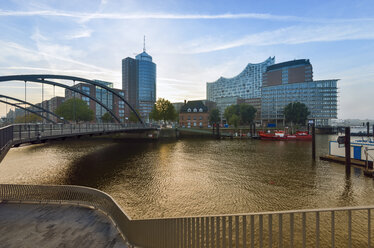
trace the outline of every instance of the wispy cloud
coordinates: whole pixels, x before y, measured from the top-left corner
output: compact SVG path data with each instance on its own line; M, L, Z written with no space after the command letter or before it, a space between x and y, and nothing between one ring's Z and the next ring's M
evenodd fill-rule
M24 67L16 66L12 66L10 67L0 67L0 71L29 71L48 72L59 73L71 75L72 74L89 74L102 75L106 75L107 73L108 72L100 71L93 71L70 69L62 70L64 69L58 69L50 68L44 67L46 68L32 67Z
M70 39L74 39L85 38L90 37L93 31L89 29L85 29L83 30L79 30L67 35L65 35L65 39L72 40Z
M43 56L54 59L59 60L73 64L82 66L86 68L90 68L95 70L98 71L109 73L115 73L117 72L107 69L103 68L90 64L85 63L71 58L64 57L57 55L63 53L63 51L61 51L61 47L55 47L53 48L51 47L44 51L41 50L37 51L25 47L16 43L12 42L8 42L0 41L0 46L6 47L14 49L18 51L22 51L27 53L32 54L39 56Z
M284 15L277 15L266 13L233 13L211 14L190 14L168 13L144 13L140 12L136 13L90 13L72 12L56 10L21 11L16 11L0 10L0 16L42 16L46 17L50 16L55 17L63 17L79 19L86 21L97 19L115 19L119 20L128 19L200 19L254 19L263 20L286 21L311 22L341 22L364 21L373 21L374 18L337 19L312 18ZM102 1L103 5L108 1Z
M220 42L214 41L209 42L205 39L201 41L192 41L180 48L176 53L196 54L205 53L229 49L244 46L266 46L284 44L291 45L315 42L324 42L350 40L362 40L366 39L370 40L374 40L374 23L370 22L365 23L340 25L341 24L301 26L294 26L248 35L238 39L226 42Z

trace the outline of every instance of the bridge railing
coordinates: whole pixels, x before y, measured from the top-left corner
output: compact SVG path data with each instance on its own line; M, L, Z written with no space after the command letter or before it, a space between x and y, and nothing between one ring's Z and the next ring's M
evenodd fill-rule
M2 150L9 145L13 140L13 126L11 125L12 126L8 126L0 128L0 155L2 151Z
M97 132L105 132L127 130L132 129L145 128L149 126L141 124L134 124L130 123L126 124L110 124L112 123L104 124L100 124L82 123L80 124L17 124L13 125L13 135L15 140L32 139L45 137L52 136L64 135L75 134L81 134Z
M119 230L131 245L143 247L285 247L371 247L371 239L374 229L371 224L373 206L363 207L351 207L320 209L284 211L241 214L233 215L203 216L176 218L133 220L124 212L110 196L103 192L90 188L75 186L10 185L9 185L0 185L0 200L14 201L22 203L31 203L78 204L96 208L101 210L111 217Z

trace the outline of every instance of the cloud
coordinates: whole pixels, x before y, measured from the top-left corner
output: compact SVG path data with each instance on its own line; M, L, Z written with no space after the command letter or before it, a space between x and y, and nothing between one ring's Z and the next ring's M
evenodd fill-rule
M65 35L65 39L69 40L82 38L86 38L90 37L93 32L93 31L89 29L85 29L83 30L79 30L69 34Z
M265 46L285 44L290 45L300 44L314 42L328 42L333 41L374 39L374 23L369 22L365 23L343 25L339 24L325 25L312 25L308 26L302 25L294 26L248 35L238 39L227 42L217 42L211 38L209 43L206 38L199 41L192 41L179 48L175 53L196 54L212 52L234 48L244 46Z
M115 19L119 20L130 19L179 19L183 20L190 19L253 19L262 20L285 21L310 22L322 22L329 23L333 22L374 21L374 18L337 19L311 18L283 15L275 15L267 13L234 13L212 14L189 14L167 13L144 13L140 12L136 13L83 13L54 10L23 11L14 11L0 10L0 16L24 16L63 17L79 19L86 21L97 19ZM107 0L102 0L101 3L103 5L107 3Z
M10 70L19 71L37 71L48 72L59 73L68 75L75 74L88 74L103 75L107 74L107 72L101 71L92 71L73 69L65 69L67 70L61 69L48 68L34 67L28 67L14 66L12 67L0 67L0 70L4 70L6 71Z
M25 53L35 55L39 57L42 56L49 58L82 66L86 68L90 68L98 71L105 72L109 74L112 73L116 73L116 72L108 69L99 67L94 65L85 63L68 57L63 57L57 54L71 54L79 52L77 51L72 51L68 48L70 47L50 44L52 45L46 45L43 47L39 46L38 50L30 49L16 43L12 42L8 42L0 41L0 46L2 47L6 47L11 48L14 50L21 51Z

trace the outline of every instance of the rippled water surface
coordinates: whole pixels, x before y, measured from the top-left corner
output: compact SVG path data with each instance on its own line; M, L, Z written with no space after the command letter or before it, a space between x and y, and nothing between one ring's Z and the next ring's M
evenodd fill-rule
M12 149L0 165L0 183L55 184L70 184L94 187L111 194L129 215L135 218L162 217L243 213L276 210L346 206L374 204L374 180L364 177L360 169L353 169L350 177L345 176L345 169L343 165L311 159L311 142L278 142L254 140L184 140L163 142L115 141L108 139L88 139L86 140L73 140L21 147ZM328 141L333 136L317 136L317 155L328 153Z

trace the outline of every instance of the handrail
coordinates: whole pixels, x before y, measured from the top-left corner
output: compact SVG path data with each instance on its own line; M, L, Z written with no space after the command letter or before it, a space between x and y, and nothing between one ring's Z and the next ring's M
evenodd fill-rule
M291 210L271 212L249 213L230 215L202 216L175 218L149 219L131 219L108 194L98 190L80 186L55 186L0 184L0 200L10 201L47 203L66 203L86 205L99 209L107 214L114 222L121 233L130 244L141 247L264 247L308 247L312 246L321 247L329 246L334 247L346 246L351 247L370 247L372 234L371 215L374 206L365 206L296 210Z
M93 207L102 211L111 217L114 222L125 239L126 239L125 230L129 229L130 219L126 213L121 209L111 196L99 190L82 186L78 186L36 185L26 185L4 184L0 184L0 201L17 201L25 203L39 202L40 203L67 203L83 205Z

